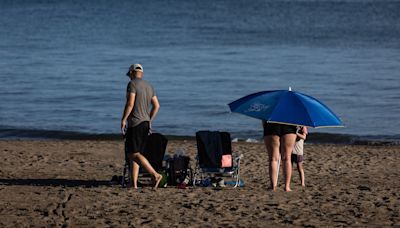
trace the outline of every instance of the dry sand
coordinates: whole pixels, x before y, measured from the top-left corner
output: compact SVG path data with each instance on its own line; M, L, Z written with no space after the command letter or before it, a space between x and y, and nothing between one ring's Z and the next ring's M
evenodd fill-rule
M105 226L126 227L256 227L283 226L308 226L312 227L331 226L400 226L400 183L398 175L400 168L400 146L305 145L305 159L306 188L300 187L298 174L294 169L292 186L293 192L284 192L281 174L279 190L275 192L267 191L267 156L262 143L233 143L235 153L244 155L242 166L242 177L246 187L236 189L226 188L220 190L209 187L200 187L185 189L178 189L174 187L162 188L153 191L150 186L134 190L110 185L109 181L113 175L121 175L123 163L123 142L117 141L0 141L0 227L33 226L101 227ZM186 149L193 165L196 152L196 141L170 140L167 150L171 154L178 148Z

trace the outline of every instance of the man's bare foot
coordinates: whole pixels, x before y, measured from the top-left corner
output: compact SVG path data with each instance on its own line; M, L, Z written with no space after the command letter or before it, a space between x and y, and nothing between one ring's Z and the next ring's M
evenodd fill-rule
M268 187L268 190L271 191L276 192L277 190L277 186L273 187Z
M291 192L292 190L289 188L285 188L286 193L287 192Z
M131 183L129 183L125 186L129 189L133 189L137 190L138 188L136 183L136 185Z
M157 173L155 177L155 184L153 188L156 189L161 181L163 177L161 177L163 176Z

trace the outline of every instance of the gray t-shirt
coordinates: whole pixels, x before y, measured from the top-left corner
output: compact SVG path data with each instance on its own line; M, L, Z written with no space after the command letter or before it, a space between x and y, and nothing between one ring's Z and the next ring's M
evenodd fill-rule
M135 93L135 98L134 107L130 114L128 118L128 127L134 127L145 121L150 121L150 113L151 99L156 95L154 90L152 86L146 81L142 79L136 78L128 82L127 91L127 99L130 92L131 93Z

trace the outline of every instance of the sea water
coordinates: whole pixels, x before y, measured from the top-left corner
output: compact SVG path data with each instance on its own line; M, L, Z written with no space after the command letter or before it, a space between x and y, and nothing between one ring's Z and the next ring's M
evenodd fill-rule
M194 135L197 130L224 130L239 138L260 138L262 134L261 121L230 112L227 104L247 94L265 90L291 89L313 96L331 108L344 121L345 127L336 129L310 129L316 133L326 133L399 140L400 103L400 1L354 1L325 0L277 1L256 0L252 1L226 0L178 1L99 1L1 0L0 5L0 130L2 138L32 132L47 135L51 132L70 132L92 134L118 134L128 79L125 74L130 65L137 62L143 64L146 79L155 87L162 108L153 124L154 130L169 135Z

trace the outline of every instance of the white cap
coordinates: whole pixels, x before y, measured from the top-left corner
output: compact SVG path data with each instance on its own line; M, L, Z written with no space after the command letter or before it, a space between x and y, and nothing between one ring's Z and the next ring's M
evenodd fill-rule
M141 64L137 63L135 64L133 64L130 69L130 70L135 71L143 72L143 68Z
M143 72L143 68L141 64L137 63L132 65L129 67L129 70L126 75L128 75L129 77L131 70L132 72L134 71Z

